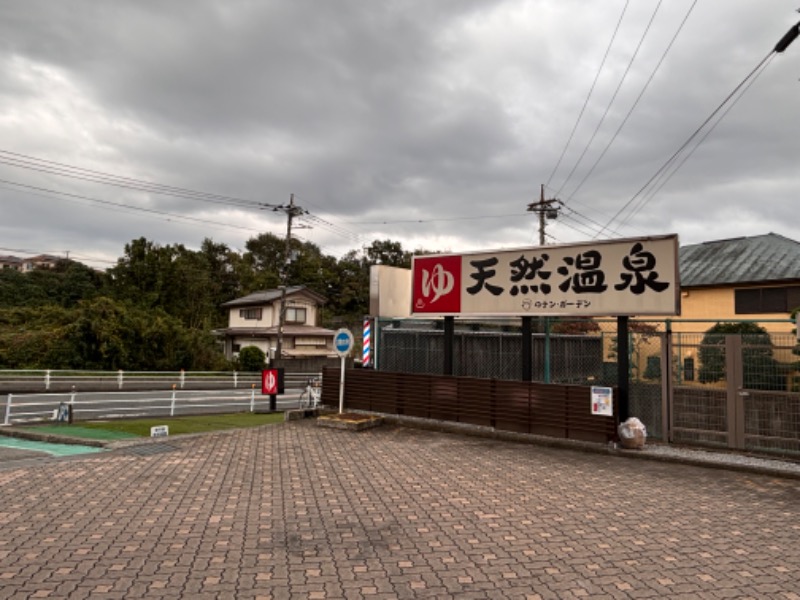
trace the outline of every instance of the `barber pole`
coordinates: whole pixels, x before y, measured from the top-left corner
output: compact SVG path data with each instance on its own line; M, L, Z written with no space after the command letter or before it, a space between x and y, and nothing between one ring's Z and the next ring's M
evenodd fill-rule
M363 332L362 355L362 366L366 367L370 366L371 356L371 326L369 318L365 318L363 324Z

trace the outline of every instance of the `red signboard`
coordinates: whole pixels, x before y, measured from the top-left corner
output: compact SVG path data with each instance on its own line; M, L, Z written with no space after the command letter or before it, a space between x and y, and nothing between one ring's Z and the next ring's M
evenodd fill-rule
M461 255L447 255L445 256L434 256L415 259L413 265L413 313L459 313L461 309L461 293L462 259Z
M262 394L271 395L277 395L279 392L279 373L278 369L268 369L262 371Z

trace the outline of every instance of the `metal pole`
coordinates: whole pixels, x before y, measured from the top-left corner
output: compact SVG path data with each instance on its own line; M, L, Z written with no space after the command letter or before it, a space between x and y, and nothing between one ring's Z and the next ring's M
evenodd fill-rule
M380 339L380 317L376 316L374 320L373 346L372 355L372 366L373 370L378 370L378 358Z
M453 375L454 357L454 316L444 316L444 356L443 375Z
M624 423L629 417L629 364L630 360L629 353L629 339L628 316L620 316L617 318L618 374L618 389L619 393L618 410L619 421Z
M176 387L173 383L173 388L171 400L170 417L174 416L176 399Z
M8 394L6 409L5 413L5 417L3 425L6 426L10 425L10 418L12 403L12 398L13 394Z
M344 355L341 359L341 366L339 386L339 414L342 414L344 410L344 400L345 378L345 359Z
M522 381L532 381L532 325L533 317L529 316L522 316L522 347L521 358L522 362L521 369Z
M550 323L549 317L544 317L545 332L544 345L544 383L551 383L551 346Z

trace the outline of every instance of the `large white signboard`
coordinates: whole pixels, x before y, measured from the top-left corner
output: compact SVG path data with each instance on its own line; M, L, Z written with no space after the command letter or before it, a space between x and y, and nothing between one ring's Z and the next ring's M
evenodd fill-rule
M474 253L414 256L412 268L412 315L497 316L552 315L575 316L668 316L680 314L680 300L677 235L660 236Z

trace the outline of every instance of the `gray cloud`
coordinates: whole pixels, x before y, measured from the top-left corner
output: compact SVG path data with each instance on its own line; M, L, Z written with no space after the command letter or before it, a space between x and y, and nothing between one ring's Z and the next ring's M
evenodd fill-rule
M624 3L563 1L292 1L53 2L37 0L0 6L0 60L5 76L0 84L0 148L90 169L260 202L282 203L293 193L306 208L360 238L337 235L320 226L301 235L336 254L383 236L433 250L526 245L537 241L533 215L524 211L550 176L585 99ZM611 228L614 236L677 232L685 242L775 231L792 237L793 196L797 193L800 126L795 115L800 86L800 45L775 58L705 142L654 198L632 196L774 45L798 16L777 0L699 3L628 121L579 191L573 193L623 120L692 3L664 2L592 146L560 194L568 208L547 230L558 243L587 239L633 199ZM235 225L242 229L189 223L50 196L44 198L5 184L0 189L3 246L47 250L64 247L114 257L136 236L197 247L204 236L241 248L255 230L283 231L280 215L263 211L233 211L228 207L81 182L0 164L0 179ZM561 187L605 110L657 2L632 2L574 139L548 189L549 196Z

